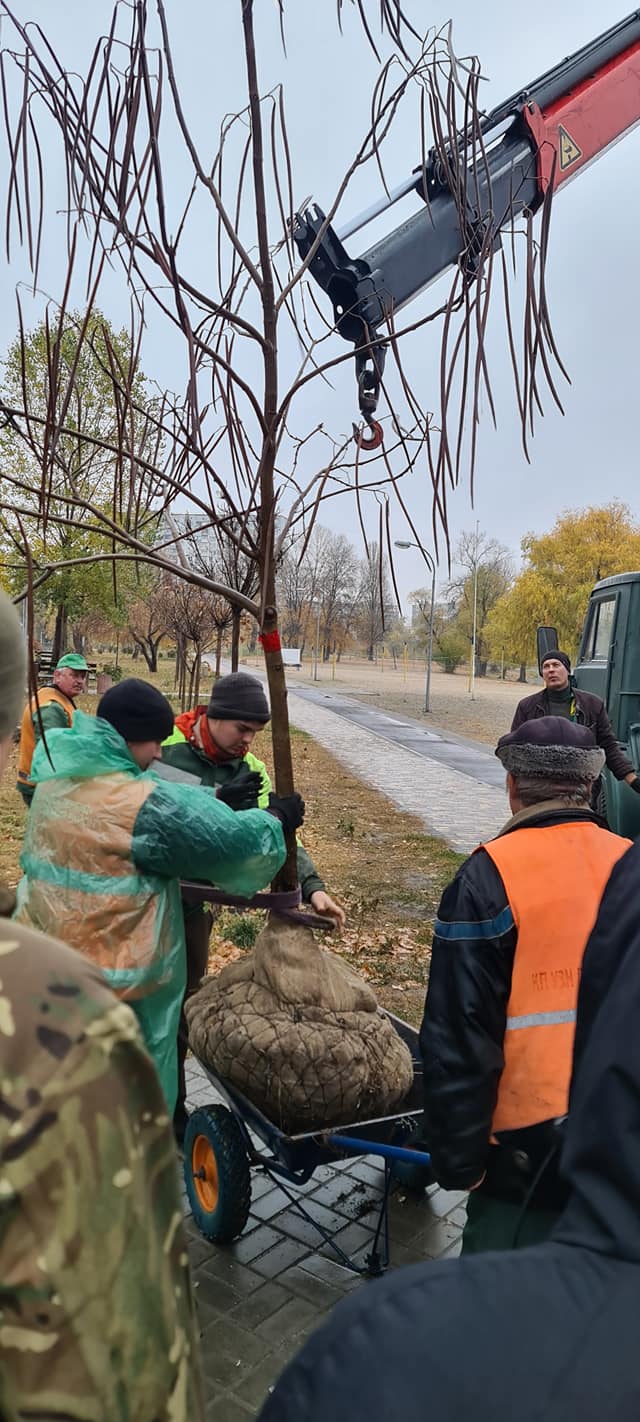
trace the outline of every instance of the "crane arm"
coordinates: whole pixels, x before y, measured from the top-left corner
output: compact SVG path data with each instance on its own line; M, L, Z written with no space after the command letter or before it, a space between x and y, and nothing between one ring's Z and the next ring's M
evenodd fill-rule
M371 425L384 365L385 338L379 329L448 268L461 263L473 274L474 233L478 251L488 238L499 244L501 232L521 213L537 211L549 186L560 188L640 121L640 11L636 11L493 110L481 120L484 151L482 162L475 160L466 182L468 212L462 214L453 193L454 175L460 187L460 166L467 161L465 135L461 135L457 151L444 155L432 150L424 167L340 233L327 225L310 263L310 272L332 301L337 331L355 346L361 412ZM412 189L424 200L424 207L358 256L351 258L343 241ZM314 205L295 215L293 236L302 259L309 254L326 220L322 210Z

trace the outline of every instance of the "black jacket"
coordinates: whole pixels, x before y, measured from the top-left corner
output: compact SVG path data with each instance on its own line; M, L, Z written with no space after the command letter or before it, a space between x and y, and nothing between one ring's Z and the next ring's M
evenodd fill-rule
M562 1166L570 1199L550 1241L531 1249L472 1256L395 1271L382 1280L360 1289L336 1309L287 1370L260 1415L260 1422L398 1422L542 1422L637 1422L640 1417L640 1369L637 1338L637 1305L640 1294L640 1057L637 1040L640 1015L640 918L637 889L640 878L640 844L634 845L614 870L585 959L578 1011L579 1034ZM600 950L604 942L611 976L605 997L594 1010L594 985L600 983Z
M440 1184L454 1190L474 1186L486 1170L485 1192L517 1201L522 1198L551 1146L548 1125L502 1134L500 1146L489 1147L491 1128L504 1061L503 1046L517 937L517 931L502 879L489 855L480 848L462 866L442 897L435 924L429 980L420 1038L424 1075L425 1114L424 1137L432 1155L433 1170ZM542 828L579 820L601 825L592 811L550 804L520 812L502 832L517 833L520 828ZM564 1202L554 1169L546 1170L536 1193L536 1203L554 1208ZM541 908L544 912L544 889L541 885Z
M576 707L576 723L584 725L593 731L598 745L605 753L606 765L616 779L623 780L629 773L636 774L635 768L621 749L613 730L603 700L594 694L575 689L574 696ZM511 728L515 730L524 722L535 718L551 715L548 693L545 688L521 700L517 705Z

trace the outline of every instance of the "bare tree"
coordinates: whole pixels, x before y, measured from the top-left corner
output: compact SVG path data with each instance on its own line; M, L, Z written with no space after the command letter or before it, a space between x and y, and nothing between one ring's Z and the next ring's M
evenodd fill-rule
M446 489L460 477L465 419L470 427L473 463L480 396L491 398L484 344L498 226L505 227L505 213L479 227L470 220L468 194L486 161L478 104L479 65L455 60L447 30L422 40L404 18L399 0L380 0L382 39L390 52L374 89L369 128L357 146L306 258L298 261L293 183L282 90L261 96L254 30L254 0L238 0L238 20L246 77L246 106L223 121L216 153L197 142L188 119L188 85L177 76L164 0L116 2L108 35L99 41L86 77L69 72L39 28L24 25L6 0L0 0L13 41L1 73L9 154L7 231L26 244L37 283L47 193L42 158L43 134L53 129L61 144L67 181L68 278L58 320L63 322L82 242L88 261L86 332L106 264L123 272L139 321L153 316L183 337L187 374L186 393L181 399L165 398L150 420L157 453L132 448L128 431L142 413L135 385L139 340L134 321L127 364L106 361L120 415L118 429L98 442L116 469L112 499L99 502L75 480L66 451L77 371L56 371L56 339L52 339L50 397L44 414L33 409L23 381L22 398L2 402L3 415L33 457L41 477L35 488L43 544L33 561L24 522L12 534L35 586L65 567L81 568L85 558L53 556L46 537L53 481L65 481L69 523L76 528L90 519L112 542L105 560L142 560L175 575L172 547L178 550L181 578L248 611L259 623L271 699L276 787L283 794L294 788L275 591L276 567L289 538L302 534L303 550L327 498L355 493L364 533L368 494L380 503L377 545L365 541L373 618L376 547L380 608L384 607L383 553L392 554L385 486L393 493L415 538L420 539L402 494L401 477L420 463L429 470L433 490L435 535L446 526ZM402 106L408 106L423 167L431 154L454 201L467 248L442 306L406 323L390 312L383 339L363 325L356 349L364 420L369 420L372 388L385 401L384 444L370 451L358 431L354 440L305 423L311 385L327 388L351 352L336 353L333 324L321 314L306 274L353 176L368 164L383 175L383 146ZM252 594L191 566L175 537L150 545L144 520L174 505L188 508L194 528L217 530L256 571ZM528 220L524 373L515 383L524 426L539 397L535 371L542 358L548 380L550 339L544 288L545 224L538 260ZM403 336L443 315L440 434L400 362ZM205 222L218 249L206 290L188 261L190 235ZM167 144L180 145L186 165L186 198L182 206L167 182ZM291 835L282 888L295 882L295 843ZM356 2L368 42L376 47L362 0ZM392 354L391 375L381 379L381 346ZM271 12L283 22L284 0ZM372 649L377 633L372 621L368 641Z
M150 673L156 673L158 666L158 654L161 641L166 636L169 625L167 621L165 600L162 595L162 584L160 578L147 575L141 577L135 600L130 603L127 613L127 629L134 645L143 656Z
M397 609L393 601L389 584L386 560L379 560L377 544L372 544L365 559L361 563L356 609L357 624L367 648L367 658L372 661L377 647L382 643L385 630L397 617Z
M481 677L486 674L487 660L485 645L485 627L492 609L513 581L513 563L509 550L485 533L464 532L456 547L456 560L462 572L448 584L447 592L450 620L455 621L457 631L465 636L471 646L473 638L475 603L475 640L476 674Z
M225 598L215 599L205 590L179 577L166 577L157 591L156 598L158 614L167 630L175 641L178 649L177 666L178 694L183 708L197 704L199 697L203 653L211 646L217 634L221 640L224 629L229 623L229 605Z

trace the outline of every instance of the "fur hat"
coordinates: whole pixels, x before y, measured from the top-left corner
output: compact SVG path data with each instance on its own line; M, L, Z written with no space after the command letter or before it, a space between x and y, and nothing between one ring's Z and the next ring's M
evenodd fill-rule
M495 753L507 771L514 776L532 776L564 782L595 780L599 774L605 761L605 754L598 746L593 732L585 726L576 724L564 717L548 716L526 721L516 730L500 738Z

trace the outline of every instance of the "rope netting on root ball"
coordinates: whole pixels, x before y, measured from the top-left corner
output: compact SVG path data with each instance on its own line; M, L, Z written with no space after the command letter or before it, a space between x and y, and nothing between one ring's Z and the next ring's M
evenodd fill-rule
M293 1133L390 1113L397 1108L409 1092L413 1078L411 1053L377 1003L374 993L341 960L319 947L309 929L272 917L262 930L250 955L225 967L217 977L207 979L185 1005L191 1048L203 1063L244 1093L279 1129Z

